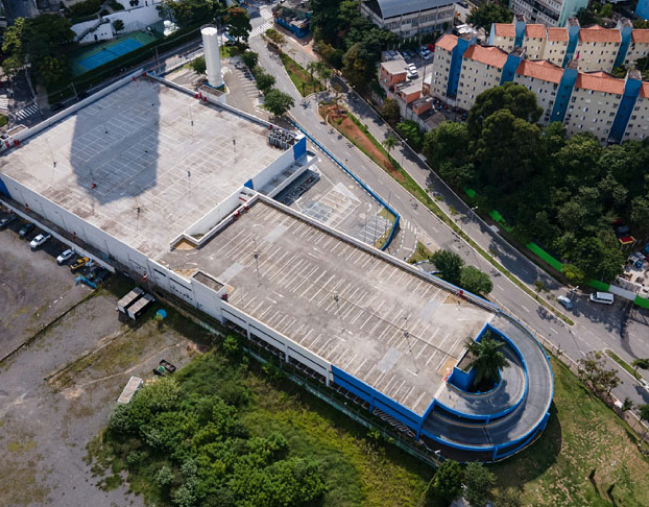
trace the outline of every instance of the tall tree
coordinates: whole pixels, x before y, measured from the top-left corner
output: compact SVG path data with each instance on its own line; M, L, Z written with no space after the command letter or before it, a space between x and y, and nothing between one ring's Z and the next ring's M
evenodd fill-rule
M470 150L469 146L470 138L469 132L466 124L448 121L444 122L436 129L429 130L424 136L423 148L422 152L425 156L429 165L434 169L439 169L442 163L447 161L451 164L456 166L463 165L470 161Z
M291 96L276 89L272 89L266 93L264 100L264 105L266 109L276 116L283 116L290 108L294 106L294 100Z
M395 148L396 147L398 143L397 139L392 136L393 135L388 135L388 136L382 143L386 150L387 150L389 159L392 160L391 154L391 150Z
M485 507L490 499L490 491L496 484L496 477L482 463L472 462L466 466L464 473L464 483L466 487L465 497L473 507Z
M389 123L394 124L398 122L400 118L400 111L398 102L392 98L386 98L383 103L382 109L382 113L385 118Z
M462 485L463 475L461 467L458 462L451 460L446 460L437 470L435 477L434 488L435 494L445 500L446 502L451 503L461 495L462 491Z
M509 9L507 3L501 3L489 0L489 1L483 3L478 7L473 8L467 17L466 22L480 28L484 28L487 32L490 30L492 23L508 23L512 21L513 15Z
M649 368L649 358L640 358L636 359L631 363L634 368L634 371L637 372L638 368L640 368L644 370L648 370Z
M469 352L473 358L469 366L475 370L474 388L484 391L491 389L499 380L500 376L500 370L509 367L510 364L500 349L505 346L504 342L491 338L490 332L487 332L479 342L468 338L466 345Z
M236 39L238 43L247 42L250 33L252 29L250 21L250 17L246 9L239 7L230 7L227 12L224 20L228 28L230 34Z
M434 252L431 257L432 262L440 273L441 278L450 283L455 285L459 285L461 280L461 273L464 262L460 256L447 250L441 250L441 249Z
M538 121L544 109L537 104L536 94L522 85L511 82L508 82L503 85L486 90L477 96L474 104L469 113L467 121L470 134L474 138L479 137L482 127L482 123L494 113L503 109L506 109L517 118L534 123Z
M493 285L489 275L472 266L462 267L460 279L460 286L471 293L483 295L489 294L493 290Z

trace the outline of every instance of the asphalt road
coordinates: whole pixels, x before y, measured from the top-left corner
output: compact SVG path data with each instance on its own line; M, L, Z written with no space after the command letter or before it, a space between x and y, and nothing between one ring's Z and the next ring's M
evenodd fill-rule
M649 326L643 313L634 324L634 329L626 339L620 335L624 304L619 302L611 307L589 303L586 294L576 293L575 298L575 309L568 315L577 325L567 326L493 267L453 231L414 199L408 192L323 121L317 113L317 103L323 96L302 99L290 80L277 56L268 51L260 37L254 37L249 40L251 48L260 54L260 65L277 78L276 87L294 97L296 104L290 112L293 118L337 157L342 160L375 191L392 204L402 216L441 247L461 254L467 264L476 266L490 275L494 284L494 289L490 297L533 330L537 335L545 337L558 347L562 353L576 361L592 350L610 349L629 362L638 357L649 357ZM539 296L547 299L550 292L556 296L567 293L567 289L559 285L554 279L511 246L478 217L437 178L409 148L397 147L392 154L424 189L431 183L444 199L439 204L450 217L451 204L459 213L456 220L463 230L482 248L495 254L501 264L531 288L536 280L541 280L549 290ZM380 142L390 131L370 107L354 94L347 94L348 105ZM630 398L637 404L649 402L649 394L625 372L610 360L610 367L619 370L623 384L612 391L619 399ZM311 57L305 52L300 53L298 43L289 45L298 52L291 55L299 62L307 62ZM258 18L253 21L253 28L264 21Z

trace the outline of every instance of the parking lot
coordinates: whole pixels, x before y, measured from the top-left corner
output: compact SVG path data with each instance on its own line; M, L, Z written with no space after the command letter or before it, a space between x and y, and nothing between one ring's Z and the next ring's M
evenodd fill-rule
M34 252L15 234L20 225L14 222L7 230L0 231L1 300L3 304L0 323L3 351L14 350L10 357L0 360L0 446L3 450L3 459L0 463L0 504L10 506L42 505L66 507L106 507L143 505L142 499L127 493L128 487L121 485L109 491L99 490L96 485L103 478L93 475L92 466L84 461L88 453L86 447L107 424L109 415L122 389L132 374L147 380L154 377L152 370L162 358L181 368L197 348L186 336L205 341L210 338L171 309L166 323L160 325L152 318L159 302L137 322L119 322L115 310L117 299L133 287L132 283L112 276L103 287L95 291L83 285L75 285L70 268L56 265L55 256L61 247L53 242Z

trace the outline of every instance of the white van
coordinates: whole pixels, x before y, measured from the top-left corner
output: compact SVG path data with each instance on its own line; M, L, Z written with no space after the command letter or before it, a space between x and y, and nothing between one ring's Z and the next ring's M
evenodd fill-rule
M592 302L603 304L612 305L614 302L614 295L610 293L606 292L596 292L595 294L591 294L589 298Z

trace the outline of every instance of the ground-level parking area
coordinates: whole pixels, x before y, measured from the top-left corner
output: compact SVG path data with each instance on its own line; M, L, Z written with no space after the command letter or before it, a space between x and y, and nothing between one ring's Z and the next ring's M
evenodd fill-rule
M152 317L157 305L135 323L119 321L115 309L118 298L132 288L132 283L112 277L103 288L93 291L82 285L75 286L69 268L57 265L54 257L59 247L53 244L41 251L31 252L27 243L20 240L13 230L15 222L9 230L0 231L1 307L0 332L2 348L14 350L22 343L27 344L0 362L0 447L3 457L0 463L0 505L15 506L40 505L67 507L105 507L142 505L142 498L127 494L125 485L106 492L96 488L99 478L93 476L91 465L85 463L86 447L107 423L109 415L122 389L132 374L147 380L153 377L152 370L162 358L180 367L187 362L197 348L187 338L208 340L202 331L191 327L171 309L166 324L159 325Z

